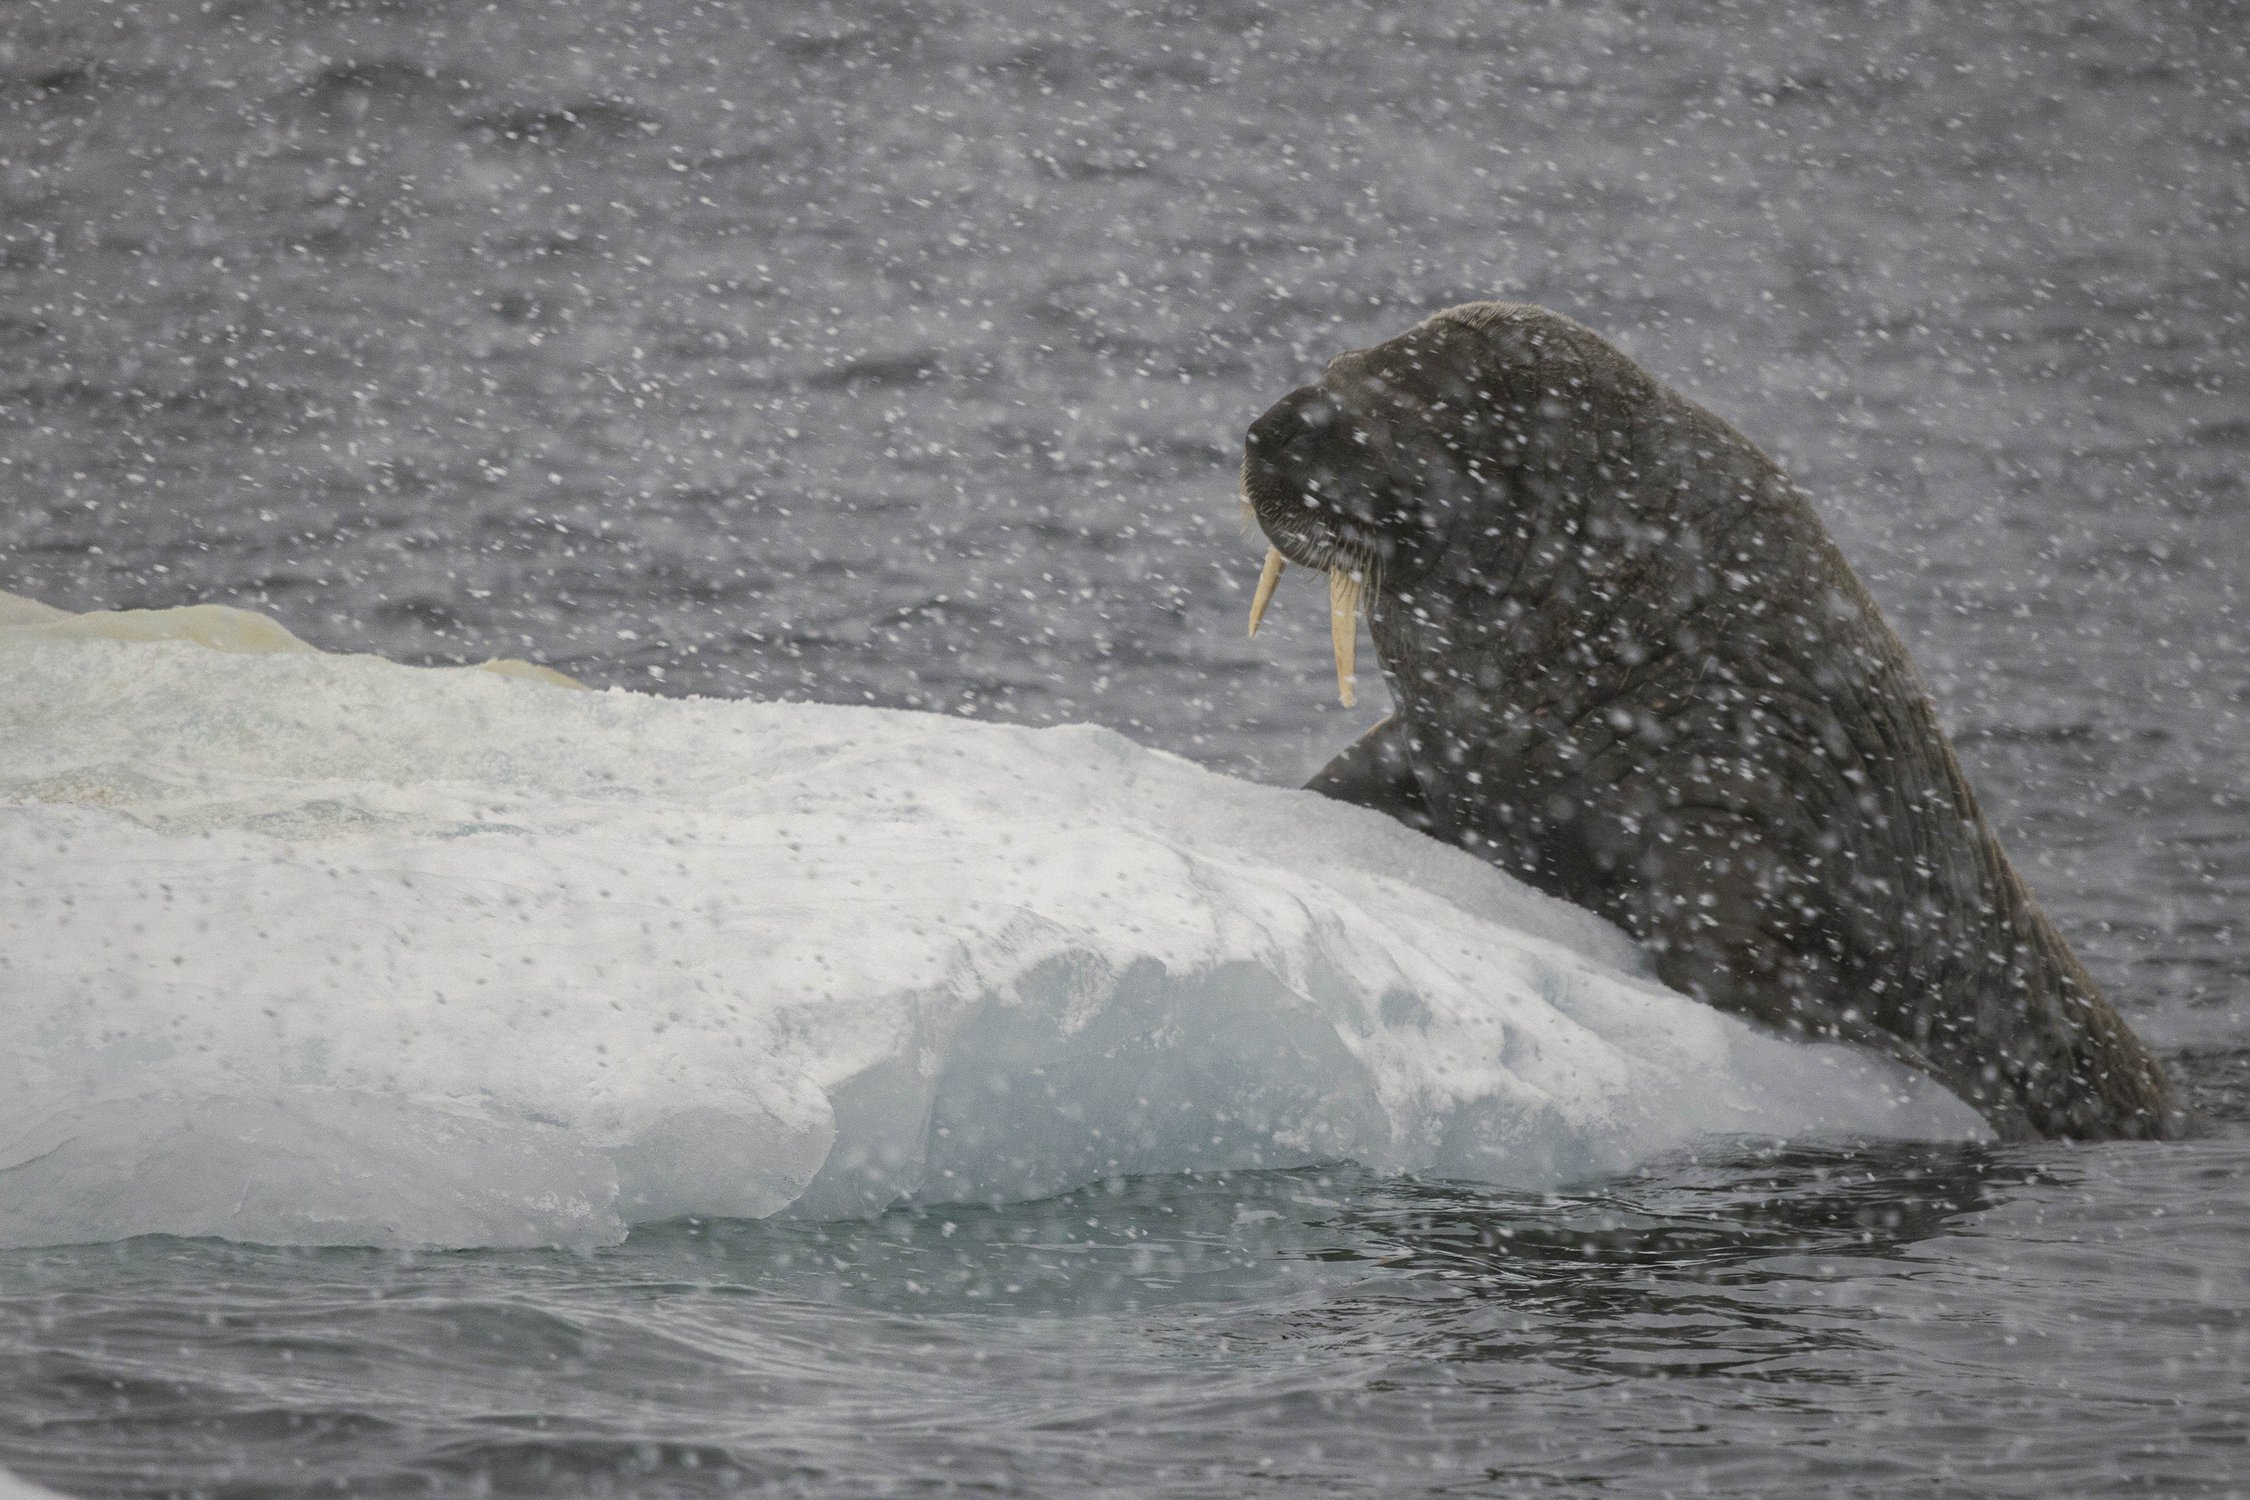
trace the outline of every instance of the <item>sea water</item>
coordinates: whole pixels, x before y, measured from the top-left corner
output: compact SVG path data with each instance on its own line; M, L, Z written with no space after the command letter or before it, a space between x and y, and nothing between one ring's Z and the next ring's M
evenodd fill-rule
M0 1276L0 1467L68 1493L1039 1493L2226 1494L2243 1490L2250 1329L2241 914L2250 886L2244 663L2245 38L2221 8L1214 6L279 3L46 4L0 22L0 586L72 610L247 605L327 655L50 640L10 664L8 958L66 989L0 993L18 1178ZM1383 711L1332 704L1319 601L1289 583L1256 643L1241 636L1256 546L1236 533L1232 473L1246 421L1333 355L1458 300L1540 300L1593 324L1783 458L1910 644L2002 837L2107 990L2217 1130L2179 1145L1999 1147L1924 1127L1880 1137L1899 1090L1678 1008L1601 932L1376 824L1286 792ZM838 932L853 1025L785 1035L813 991L730 942ZM931 1112L1037 1144L1015 1160L862 1108L841 1081L882 1060ZM846 921L853 879L965 924L959 950ZM529 658L625 696L385 664ZM773 853L790 798L870 848ZM1221 960L1229 988L1167 991L1136 958ZM794 926L752 897L787 884L822 904ZM1438 1045L1481 1019L1538 1049ZM1205 1107L1196 1135L1162 1128L1141 1098ZM996 1094L993 1059L1069 1079ZM1447 989L1457 943L1502 990ZM978 922L1012 901L1043 913L1035 935ZM1007 829L1040 844L1038 875L988 842ZM1238 1024L1164 1047L1215 1000ZM1007 1168L947 1202L964 1161ZM761 741L804 754L747 776Z

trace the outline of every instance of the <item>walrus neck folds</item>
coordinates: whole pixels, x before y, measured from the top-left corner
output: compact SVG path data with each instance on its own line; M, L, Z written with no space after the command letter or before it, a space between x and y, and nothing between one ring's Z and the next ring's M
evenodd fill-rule
M1443 313L1385 345L1347 355L1259 419L1247 439L1242 493L1260 526L1279 557L1312 568L1364 570L1369 630L1399 711L1313 784L1394 814L1619 923L1648 946L1666 982L1771 1027L1878 1047L1922 1066L1973 1102L2004 1136L2153 1136L2177 1133L2184 1117L2159 1066L2106 1002L2034 899L1982 817L1906 653L1802 496L1756 446L1586 329L1537 308L1481 303Z

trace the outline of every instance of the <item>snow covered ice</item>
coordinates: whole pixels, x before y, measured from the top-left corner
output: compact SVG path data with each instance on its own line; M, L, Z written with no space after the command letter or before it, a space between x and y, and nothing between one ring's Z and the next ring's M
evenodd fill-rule
M14 600L0 623L0 1245L62 1244L157 1232L271 1242L454 1246L604 1243L667 1216L865 1215L895 1203L1034 1198L1114 1175L1355 1159L1372 1167L1537 1187L1618 1170L1718 1134L1975 1136L1968 1108L1920 1076L1852 1051L1773 1039L1657 985L1619 932L1372 813L1216 775L1098 728L1026 729L892 710L646 696L310 651L269 621L213 609L70 618Z

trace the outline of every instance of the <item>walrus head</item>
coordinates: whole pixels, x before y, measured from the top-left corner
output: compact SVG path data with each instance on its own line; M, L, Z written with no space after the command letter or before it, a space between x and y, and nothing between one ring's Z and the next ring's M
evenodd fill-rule
M1382 345L1337 356L1318 381L1293 391L1259 417L1247 434L1241 484L1246 512L1271 542L1249 624L1254 635L1285 562L1329 574L1340 692L1351 703L1352 648L1360 606L1414 606L1494 588L1522 571L1525 554L1549 530L1540 513L1582 499L1588 472L1603 468L1602 415L1646 404L1657 388L1644 371L1590 331L1541 308L1487 301L1446 310Z

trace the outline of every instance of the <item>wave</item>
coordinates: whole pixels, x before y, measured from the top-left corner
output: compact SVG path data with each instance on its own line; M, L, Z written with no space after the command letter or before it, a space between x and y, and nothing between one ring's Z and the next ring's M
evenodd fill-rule
M1654 983L1639 952L1615 929L1370 812L1222 777L1099 728L1024 729L900 711L561 690L568 681L314 652L269 620L216 607L75 617L0 598L0 1245L62 1244L159 1233L278 1243L485 1246L612 1243L633 1223L681 1216L864 1215L898 1203L1020 1200L1117 1175L1355 1160L1374 1168L1537 1187L1617 1171L1718 1135L1978 1136L1975 1115L1928 1080L1866 1055L1769 1037Z

